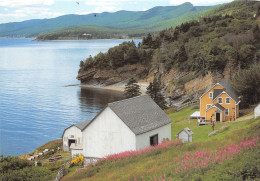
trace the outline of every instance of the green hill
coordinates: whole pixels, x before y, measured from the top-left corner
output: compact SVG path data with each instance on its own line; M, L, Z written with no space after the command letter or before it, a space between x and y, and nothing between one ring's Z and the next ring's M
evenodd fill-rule
M130 11L120 11L113 13L109 13L107 12L94 14L84 15L69 15L61 16L56 18L48 19L41 19L31 20L20 22L0 24L0 36L36 36L41 33L51 31L67 28L78 26L100 26L112 28L129 29L146 29L160 30L165 27L168 27L167 23L170 21L175 25L181 24L182 22L193 19L199 16L205 12L213 8L214 7L200 7L194 6L190 3L184 3L184 4L177 6L159 7L155 7L146 11L138 11L134 12Z
M144 37L147 33L147 30L143 30L139 29L140 30L122 29L109 28L97 26L82 26L80 27L72 28L68 28L60 30L44 33L38 36L36 40L40 41L49 40L73 40L100 39L114 39L112 38L119 39L127 39L127 38L131 39L140 38Z
M161 80L162 89L164 89L164 95L172 103L177 99L189 100L198 98L211 84L215 83L220 76L230 81L236 87L234 87L242 97L242 105L258 103L260 100L260 93L256 87L260 87L259 79L260 59L259 48L260 50L260 2L252 1L234 1L219 7L209 12L205 15L196 20L186 22L173 28L168 28L154 35L149 34L143 38L142 42L137 46L131 42L125 42L119 45L109 49L107 53L101 53L94 57L87 58L85 61L80 61L80 67L77 78L83 83L93 82L107 85L114 84L127 79L133 75L140 80L147 80L151 82L151 78L155 77ZM244 87L252 87L247 91ZM198 86L192 82L197 81L197 85L202 85ZM121 74L122 69L124 70Z

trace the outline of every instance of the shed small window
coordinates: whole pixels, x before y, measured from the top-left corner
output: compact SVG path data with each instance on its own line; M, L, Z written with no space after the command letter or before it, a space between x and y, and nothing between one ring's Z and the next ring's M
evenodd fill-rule
M209 98L213 98L213 93L211 91L209 94Z
M206 110L207 108L208 110L211 106L211 104L207 104Z
M226 108L225 111L225 116L228 116L229 114L229 108Z
M230 97L226 98L226 104L230 104L230 98L228 98Z
M155 146L158 145L158 134L155 135L150 137L150 144L151 146Z
M218 98L218 103L221 104L222 104L222 98L220 98L222 97Z

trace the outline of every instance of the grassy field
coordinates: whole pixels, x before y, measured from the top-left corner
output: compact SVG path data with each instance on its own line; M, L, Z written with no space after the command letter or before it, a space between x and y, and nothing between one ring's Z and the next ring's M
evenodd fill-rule
M220 123L216 124L216 129L220 130L223 125L228 127L212 137L208 137L208 133L212 131L211 127L209 125L197 127L196 120L189 120L188 116L197 110L191 107L189 107L177 112L167 114L173 119L172 130L173 139L175 138L178 132L188 126L194 133L192 143L181 144L172 144L170 147L162 149L160 148L137 155L123 158L119 160L106 160L75 173L71 173L61 180L144 180L213 180L246 180L242 178L247 178L251 179L260 178L260 167L258 166L259 158L259 139L256 148L252 149L243 150L238 154L220 164L209 164L208 166L175 173L174 169L179 168L176 159L181 159L187 154L194 155L198 152L204 153L209 152L215 154L215 151L226 146L239 143L247 138L251 138L260 134L260 120L254 120L254 119L238 122L234 122ZM225 168L230 167L230 164L237 168L231 173L227 173ZM250 167L249 171L245 171L249 167ZM253 159L249 159L251 155Z
M181 110L181 111L168 114L169 117L173 120L172 125L172 139L176 138L178 133L184 128L187 127L191 129L194 133L193 138L193 142L210 140L223 137L228 134L234 130L244 127L249 123L246 121L236 122L232 122L216 123L215 126L215 130L220 130L220 128L225 126L226 127L225 131L219 131L218 134L212 137L208 137L208 133L212 132L213 131L211 125L209 125L197 126L197 119L189 119L189 115L196 111L199 111L199 109L194 109L192 108L196 106L191 106L186 108ZM253 113L252 112L247 115L252 115Z

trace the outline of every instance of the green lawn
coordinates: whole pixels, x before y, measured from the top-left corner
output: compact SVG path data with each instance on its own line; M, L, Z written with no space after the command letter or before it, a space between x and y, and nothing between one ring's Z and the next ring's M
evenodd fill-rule
M228 126L228 129L224 131L219 131L216 135L209 137L208 136L209 133L213 131L211 125L209 125L197 126L197 119L189 119L189 115L196 111L199 111L199 109L193 109L192 110L193 106L190 106L177 112L171 113L167 115L173 120L172 125L172 139L176 138L178 133L184 128L186 127L190 128L193 132L193 142L201 141L205 141L217 138L223 137L232 131L236 129L238 129L244 127L252 122L252 120L248 122L249 121L234 122L230 122L216 123L215 126L215 130L219 130L223 126ZM251 115L252 113L248 114Z

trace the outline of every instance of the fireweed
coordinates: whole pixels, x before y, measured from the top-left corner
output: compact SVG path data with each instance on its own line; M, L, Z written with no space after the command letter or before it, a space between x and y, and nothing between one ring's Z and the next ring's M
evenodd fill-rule
M251 138L250 141L247 137L244 141L239 142L241 143L235 144L233 143L224 147L221 147L213 151L197 151L194 153L185 153L181 158L177 157L172 160L172 161L168 163L168 167L173 170L171 175L173 175L173 171L176 174L180 174L189 171L198 171L198 169L204 168L208 168L213 165L220 164L225 161L234 158L234 156L238 155L243 151L249 151L259 147L259 136ZM157 177L157 176L150 178L150 180L159 181L170 181L175 179L169 177L164 174L162 175ZM143 176L140 180L144 181Z
M219 148L214 151L197 151L194 153L187 153L181 158L175 158L173 163L177 164L174 168L175 173L177 174L180 172L187 171L191 169L195 170L196 171L200 168L207 167L213 164L220 164L225 161L231 159L235 156L241 153L242 151L247 150L247 151L252 150L257 147L258 147L257 143L259 139L258 135L256 138L254 136L250 141L247 137L245 141L241 141L238 145L233 143L224 147ZM171 166L171 164L168 165Z
M161 143L160 143L156 146L150 146L146 148L136 151L127 151L116 154L112 154L105 157L99 160L98 161L97 163L104 161L111 161L109 162L118 161L127 158L134 155L134 156L144 154L142 153L147 153L152 151L161 150L171 147L178 146L176 145L181 145L182 143L180 139L176 139L169 141L165 141Z

